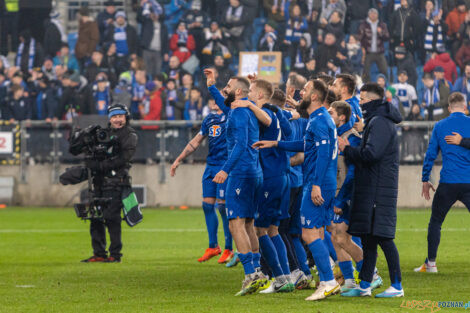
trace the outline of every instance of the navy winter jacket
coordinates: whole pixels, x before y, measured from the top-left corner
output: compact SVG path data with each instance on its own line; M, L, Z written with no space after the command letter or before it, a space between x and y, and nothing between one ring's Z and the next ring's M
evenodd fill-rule
M397 109L389 103L382 100L375 100L362 105L365 122L364 133L359 147L346 146L344 154L348 161L353 162L355 166L354 190L350 218L349 233L356 236L367 235L373 235L388 238L394 238L396 229L399 163L399 141L397 136L396 125L402 121L402 117Z

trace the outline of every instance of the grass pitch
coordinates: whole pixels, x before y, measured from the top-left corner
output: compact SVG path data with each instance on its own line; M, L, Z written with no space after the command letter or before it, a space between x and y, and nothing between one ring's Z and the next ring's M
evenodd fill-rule
M8 208L0 211L0 312L208 312L412 312L418 310L401 307L403 300L462 301L466 304L470 299L470 215L467 210L452 209L444 223L438 262L439 274L422 274L413 272L413 268L421 265L426 255L426 232L430 210L400 210L396 243L400 253L405 299L377 299L371 298L351 299L335 296L319 302L308 302L303 300L313 291L298 291L288 294L232 296L239 290L243 276L241 264L231 270L217 264L216 258L200 265L197 261L206 247L207 239L202 209L185 210L149 209L144 210L144 222L132 229L123 224L124 257L122 264L85 264L78 261L91 255L88 225L76 218L72 209ZM383 290L390 284L385 260L380 250L377 266L385 282ZM219 224L219 244L223 245L222 228ZM453 309L442 308L442 313Z

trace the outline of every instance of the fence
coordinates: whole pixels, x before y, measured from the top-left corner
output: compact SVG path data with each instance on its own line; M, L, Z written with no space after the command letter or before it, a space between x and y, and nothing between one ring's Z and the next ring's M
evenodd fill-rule
M21 181L26 183L28 166L37 163L53 163L52 175L54 184L58 182L60 164L79 163L83 158L71 155L68 151L68 138L72 128L72 122L60 121L49 123L42 121L23 122L19 124L0 121L0 164L10 165L15 164L20 165ZM139 142L134 159L134 163L159 163L162 167L168 162L173 162L191 138L195 136L199 130L201 122L173 121L131 121L131 125L135 128L139 138ZM435 122L402 122L397 129L401 142L400 164L421 165ZM207 141L204 141L202 145L188 158L186 162L205 162L208 150ZM161 173L160 182L164 182L166 178L164 169Z

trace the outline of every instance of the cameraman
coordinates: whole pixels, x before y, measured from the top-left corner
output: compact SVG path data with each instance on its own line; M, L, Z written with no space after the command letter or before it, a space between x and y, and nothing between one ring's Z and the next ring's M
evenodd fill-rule
M92 240L93 254L90 258L84 260L81 262L120 262L122 245L121 238L121 226L122 194L124 188L129 188L131 184L131 178L128 172L131 167L131 160L135 152L138 138L134 130L129 125L129 112L125 106L121 104L113 104L108 110L108 114L109 122L107 130L111 139L109 152L104 160L89 159L85 161L85 165L91 170L93 179L94 197L109 198L102 207L103 219L91 219L90 232ZM106 236L105 225L110 235L109 258L106 249Z

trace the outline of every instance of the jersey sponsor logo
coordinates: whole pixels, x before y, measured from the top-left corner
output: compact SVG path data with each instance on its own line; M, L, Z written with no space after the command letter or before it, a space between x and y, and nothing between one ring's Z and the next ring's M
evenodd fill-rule
M221 126L217 125L212 125L209 129L209 136L212 137L217 137L221 135L222 130Z

